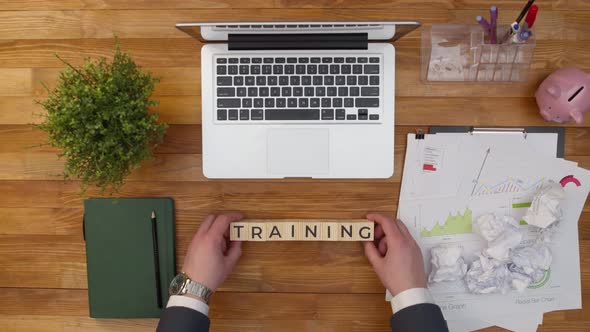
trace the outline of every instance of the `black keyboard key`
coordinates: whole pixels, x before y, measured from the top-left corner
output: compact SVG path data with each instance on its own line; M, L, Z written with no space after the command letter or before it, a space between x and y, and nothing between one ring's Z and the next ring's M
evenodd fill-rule
M355 107L359 108L362 107L379 107L379 98L356 98L355 101Z
M302 75L300 74L305 74L305 65L296 65L296 74Z
M274 61L274 59L272 58L264 58L263 61L265 63L273 63Z
M362 74L362 65L353 65L353 74Z
M283 66L281 65L273 65L273 73L274 75L278 75L283 74Z
M252 58L252 63L262 63L262 58Z
M348 95L348 87L338 87L338 96L343 97L349 96Z
M288 57L290 58L287 58L287 63L297 63L297 58L292 57Z
M256 87L252 87L248 88L248 96L251 97L257 97L258 95L258 88Z
M379 88L377 87L362 87L361 90L361 96L379 96Z
M366 120L368 119L368 115L358 115L358 120Z
M301 87L293 87L293 96L294 96L298 97L303 95L303 88Z
M263 106L263 99L261 98L255 98L254 101L254 107L257 108L262 108Z
M310 101L310 107L319 107L320 105L320 98L311 98Z
M340 66L338 65L330 65L330 74L339 74L340 72Z
M250 63L250 59L248 58L240 58L240 63L244 64L248 64Z
M277 98L276 101L276 107L279 108L285 108L286 106L286 98Z
M268 97L269 95L269 88L267 87L259 87L259 96L264 97Z
M252 75L259 75L261 72L261 66L257 65L253 65L252 67L251 65L250 71Z
M309 63L309 58L304 58L302 57L298 59L298 62L301 63Z
M379 65L364 65L364 74L379 74Z
M225 65L218 65L217 68L217 75L226 75L227 71L227 69Z
M334 58L334 63L344 63L344 58L342 57L338 57Z
M370 76L369 80L369 84L372 85L379 85L380 79L379 81L379 76Z
M348 114L346 117L347 120L356 120L356 115L354 114Z
M324 83L322 83L323 81L322 76L313 76L313 85L321 85Z
M236 109L230 109L228 112L228 119L231 120L238 120L238 110Z
M332 109L322 109L321 112L321 119L324 120L334 120L334 110Z
M271 96L275 97L279 97L280 95L280 88L278 87L272 87L271 90Z
M355 76L347 76L347 85L357 85L357 77Z
M265 107L268 108L274 108L275 106L275 99L271 98L265 98Z
M220 86L231 86L232 84L232 78L230 77L217 77L217 85Z
M228 68L228 73L231 75L237 75L238 73L238 66L236 65L229 65Z
M329 70L329 66L327 65L319 65L318 68L319 66L318 70L319 74L328 74Z
M361 115L368 115L368 109L358 109L358 113L359 117Z
M275 63L285 63L286 59L284 58L275 58Z
M291 95L291 87L282 87L281 90L281 95L284 97L290 97Z
M289 81L291 86L295 86L300 85L300 77L298 76L290 76Z
M284 69L285 73L286 74L290 75L295 73L295 66L293 65L285 65Z
M341 68L341 73L344 74L351 74L352 69L351 65L342 65Z
M308 97L314 96L314 88L312 87L305 87L304 90L304 95Z
M305 85L311 85L311 76L302 76L302 83L300 84Z
M378 63L380 62L380 58L378 57L370 57L369 60L370 63Z
M342 98L333 98L332 103L332 107L342 107L343 102Z
M321 98L321 107L331 107L331 98Z
M344 107L349 108L355 107L354 106L354 98L344 98Z
M221 99L217 99L217 107L220 108L240 108L241 106L241 100L238 98L219 98Z
M317 65L309 64L311 65L307 65L307 74L317 74Z
M345 110L343 109L337 109L336 112L336 120L345 120L346 114L345 115Z
M254 86L255 84L255 77L253 76L246 76L245 79L245 85L248 86Z
M334 85L334 76L325 76L324 79L324 85Z
M240 112L240 120L249 120L249 110L247 109L241 109Z
M225 58L217 58L216 62L219 64L223 64L227 63L227 59Z
M266 109L265 114L266 120L320 120L320 109Z
M369 119L372 120L379 120L379 115L377 114L371 114L370 116L369 114Z
M356 58L352 57L347 57L345 60L346 63L356 63Z
M344 85L346 84L346 80L345 76L336 76L335 84L338 85Z
M237 90L237 96L239 97L243 97L247 96L247 89L242 87L238 87Z
M326 88L322 86L315 88L315 95L319 97L321 97L325 96L326 90Z
M322 60L318 57L313 57L310 59L310 63L320 63L321 61Z
M235 93L235 88L217 88L217 96L220 97L235 97L236 91Z
M352 96L358 96L360 95L360 91L359 87L355 87L357 86L353 87L350 87L349 90L349 95Z
M242 101L242 107L249 108L253 107L252 106L252 99L250 98L243 98Z
M270 65L263 65L262 68L262 74L269 75L267 74L272 74L272 66Z
M332 63L332 58L328 57L324 57L323 59L322 57L322 63Z
M358 85L368 85L368 76L359 76L358 79Z
M287 101L287 106L292 108L297 107L297 98L288 98Z
M289 85L289 77L287 76L280 76L279 79L279 85L284 86Z
M239 71L240 75L248 75L249 73L249 66L245 65L240 65L239 67Z
M335 87L328 87L327 90L327 95L330 96L337 96L337 88Z
M261 109L252 109L251 112L251 120L263 120L263 110Z
M308 98L300 98L298 99L299 105L300 108L304 108L309 107L309 102Z
M266 84L266 77L264 76L257 76L256 79L256 85L261 86L267 85Z
M358 59L357 57L357 62L360 63L366 63L368 62L368 58L366 57L359 57Z
M227 110L223 109L218 109L217 112L217 120L221 121L226 120L227 120Z
M229 58L228 61L230 64L237 64L239 61L239 59L237 58Z
M235 76L233 82L234 80L234 85L238 86L242 86L244 83L244 77L242 76Z
M267 84L270 85L277 85L277 76L269 76L267 79Z

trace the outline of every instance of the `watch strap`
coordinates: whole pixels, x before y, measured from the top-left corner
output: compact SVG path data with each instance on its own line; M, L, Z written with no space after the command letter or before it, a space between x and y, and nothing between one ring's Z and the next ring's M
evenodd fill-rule
M187 283L186 284L186 293L191 294L189 295L195 296L202 299L208 305L213 294L212 290L206 286L198 282L189 279Z

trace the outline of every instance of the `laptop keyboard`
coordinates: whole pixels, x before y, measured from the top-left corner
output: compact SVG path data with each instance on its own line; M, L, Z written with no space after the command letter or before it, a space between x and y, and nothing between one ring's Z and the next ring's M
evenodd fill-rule
M266 57L222 56L215 57L215 92L216 120L223 123L296 121L311 122L379 122L381 115L382 57L377 55L373 56L310 56L300 57L270 56Z

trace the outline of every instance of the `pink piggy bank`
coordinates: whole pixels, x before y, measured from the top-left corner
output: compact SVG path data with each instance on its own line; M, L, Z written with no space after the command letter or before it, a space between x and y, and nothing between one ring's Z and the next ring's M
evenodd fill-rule
M553 121L561 123L565 122L574 121L579 124L583 122L583 113L590 110L590 74L576 68L571 67L557 70L547 77L540 85L535 94L537 104L544 119L548 121Z

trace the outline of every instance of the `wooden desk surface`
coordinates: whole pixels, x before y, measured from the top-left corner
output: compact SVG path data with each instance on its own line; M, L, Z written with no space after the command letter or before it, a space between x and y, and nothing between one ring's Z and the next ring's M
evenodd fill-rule
M115 33L138 62L162 78L155 94L160 101L161 118L171 125L164 144L157 150L156 160L133 174L122 191L123 196L173 196L177 203L177 260L181 263L190 238L206 213L238 209L251 218L362 218L369 210L395 214L405 149L405 134L432 125L516 126L551 125L540 118L533 96L536 87L549 72L566 65L576 65L590 72L590 1L537 1L541 9L535 26L538 42L530 81L523 85L423 84L419 81L419 31L397 42L397 57L395 175L387 180L349 181L208 181L201 172L200 45L174 28L176 22L207 20L351 20L418 19L426 24L448 22L473 22L475 16L486 12L490 1L434 0L430 1L282 0L1 0L0 13L0 331L153 331L157 320L93 320L88 318L85 254L81 230L82 201L76 184L60 181L61 164L52 148L26 148L43 141L45 135L31 127L32 113L41 110L33 101L46 97L40 81L52 86L62 66L54 53L78 65L85 56L111 55ZM246 243L242 259L232 275L214 297L211 313L213 331L387 331L390 309L384 301L384 290L364 257L360 243ZM582 126L567 124L566 157L590 168L590 115ZM542 331L589 331L590 306L580 310L546 314ZM590 210L586 205L580 221L580 246L584 302L590 301ZM503 0L495 3L500 7L500 21L507 24L520 10L525 0Z

